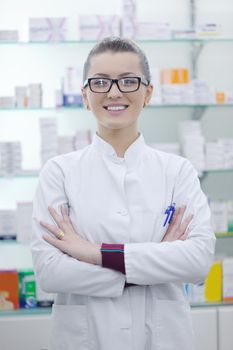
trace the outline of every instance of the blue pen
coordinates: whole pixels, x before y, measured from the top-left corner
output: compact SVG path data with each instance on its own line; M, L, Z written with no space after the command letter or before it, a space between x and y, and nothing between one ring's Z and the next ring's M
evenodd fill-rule
M168 214L167 215L164 222L163 227L166 226L167 223L170 224L172 220L173 216L175 212L175 203L173 203L167 207L164 213L164 214Z
M163 227L167 224L169 218L170 212L170 206L167 206L169 207L165 210L164 214L167 214L166 218L164 222Z

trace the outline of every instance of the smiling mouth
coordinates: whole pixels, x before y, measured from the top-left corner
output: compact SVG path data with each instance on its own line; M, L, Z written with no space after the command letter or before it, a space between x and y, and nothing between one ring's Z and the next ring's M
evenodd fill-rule
M108 111L121 111L125 110L130 106L126 105L119 105L117 106L104 106L103 108L107 110Z

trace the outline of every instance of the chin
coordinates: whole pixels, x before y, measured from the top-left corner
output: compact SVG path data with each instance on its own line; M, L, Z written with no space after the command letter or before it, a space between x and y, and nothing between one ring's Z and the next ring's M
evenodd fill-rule
M120 125L106 125L104 126L106 129L113 130L118 130L126 128L128 126Z

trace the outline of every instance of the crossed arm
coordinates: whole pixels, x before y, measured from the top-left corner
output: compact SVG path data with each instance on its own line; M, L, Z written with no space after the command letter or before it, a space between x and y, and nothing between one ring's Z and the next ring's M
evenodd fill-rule
M105 249L101 249L103 245L93 243L81 237L78 232L76 232L64 206L61 206L59 214L53 207L48 207L49 212L56 224L55 225L42 221L39 222L43 228L53 235L44 234L43 239L53 246L77 260L96 265L102 266L105 252L107 252L108 245L104 245ZM177 209L169 226L161 242L170 242L178 240L185 240L187 237L190 230L189 225L193 217L192 213L183 220L183 219L186 208L187 207L183 206ZM109 245L109 247L112 251L112 253L119 248L119 245Z

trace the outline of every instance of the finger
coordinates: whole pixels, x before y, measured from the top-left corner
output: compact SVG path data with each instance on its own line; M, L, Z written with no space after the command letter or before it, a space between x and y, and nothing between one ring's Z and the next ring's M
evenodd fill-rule
M186 206L181 206L178 211L177 215L174 217L173 226L175 228L179 227L182 221L184 213L186 209Z
M63 243L62 241L52 237L48 235L43 235L43 239L48 243L52 245L60 250L62 250L63 245L64 241Z
M170 226L173 226L178 222L176 221L180 218L179 217L181 214L182 207L178 207L177 209L176 207L174 214L170 223Z
M64 205L61 205L60 207L61 213L65 222L68 223L70 222L70 217L69 219L68 213Z
M60 240L64 237L64 234L62 230L61 232L61 229L54 225L50 224L46 222L40 221L40 225L46 229L48 231L54 235L54 236Z
M191 231L191 228L187 228L184 234L180 236L179 240L183 240L183 241L187 239L188 236Z
M39 224L44 228L51 233L55 235L58 229L57 226L53 225L43 221L39 221Z
M62 224L62 221L63 219L57 212L53 207L49 206L48 208L49 212L54 220L58 226Z
M187 230L188 226L192 220L193 218L193 214L189 214L184 220L180 226L180 229L179 229L181 233L183 233Z
M186 235L185 234L188 228L188 226L192 220L193 216L192 214L191 214L187 216L182 223L176 230L176 239L181 240L183 236L184 239L186 239Z

